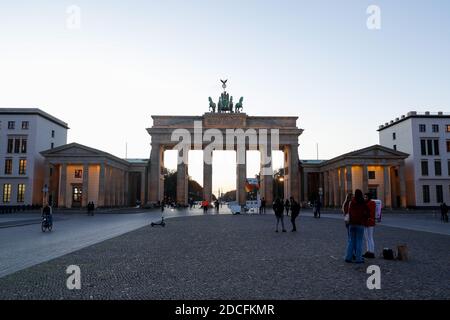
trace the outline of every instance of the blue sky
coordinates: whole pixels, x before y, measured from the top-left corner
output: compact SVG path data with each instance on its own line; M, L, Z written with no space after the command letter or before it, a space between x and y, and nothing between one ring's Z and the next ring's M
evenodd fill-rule
M316 143L319 143L319 158L328 158L378 142L377 126L409 111L450 111L450 1L142 1L0 1L0 107L38 107L70 123L69 142L75 141L125 157L125 142L128 142L128 157L148 157L150 139L144 128L151 126L151 114L198 115L207 111L209 95L217 99L220 93L219 78L229 78L229 92L236 97L244 95L244 111L250 115L299 115L298 126L305 130L299 141L299 154L302 159L316 158ZM66 27L66 8L76 4L81 10L81 30L71 30ZM374 4L381 8L381 30L369 30L366 25L368 6ZM230 185L229 176L235 169L228 165L227 173L216 184ZM200 180L200 163L190 173Z

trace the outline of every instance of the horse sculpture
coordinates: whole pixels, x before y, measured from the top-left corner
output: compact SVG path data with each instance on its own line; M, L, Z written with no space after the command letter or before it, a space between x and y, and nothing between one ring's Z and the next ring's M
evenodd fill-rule
M210 112L212 109L213 114L214 113L216 109L216 105L213 101L211 97L209 97L209 108Z
M240 112L243 108L243 97L240 98L238 103L236 103L235 107L235 111L236 113L240 113Z

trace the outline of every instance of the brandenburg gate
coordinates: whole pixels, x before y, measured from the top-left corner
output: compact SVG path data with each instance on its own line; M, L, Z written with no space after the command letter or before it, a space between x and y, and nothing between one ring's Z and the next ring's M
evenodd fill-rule
M147 130L151 137L151 150L148 174L148 202L152 204L164 199L164 178L163 171L165 150L178 150L176 201L183 206L188 204L188 154L190 150L203 150L203 199L211 202L212 196L212 158L214 150L234 150L236 154L236 199L240 205L245 205L246 199L245 185L246 181L246 150L258 150L260 154L260 196L265 198L267 204L271 205L273 198L272 150L281 150L284 154L284 192L285 198L291 197L300 202L300 189L298 143L298 138L304 130L297 128L297 117L249 116L242 112L243 106L243 97L234 106L232 97L225 91L221 95L217 105L209 98L209 111L202 116L152 116L153 126ZM224 90L226 89L226 81L222 81Z

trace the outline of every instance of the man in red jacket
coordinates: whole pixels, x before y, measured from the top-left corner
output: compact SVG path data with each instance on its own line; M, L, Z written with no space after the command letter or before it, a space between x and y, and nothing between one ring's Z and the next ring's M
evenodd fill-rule
M376 209L376 203L371 200L372 196L370 193L366 193L364 197L367 206L369 210L369 214L370 214L367 220L366 220L364 233L365 237L366 245L367 250L363 257L368 258L375 258L375 253L373 234L375 225Z

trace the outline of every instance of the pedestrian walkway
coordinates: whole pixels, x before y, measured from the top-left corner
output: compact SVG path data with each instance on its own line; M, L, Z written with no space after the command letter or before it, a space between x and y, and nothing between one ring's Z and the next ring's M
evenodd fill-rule
M450 235L450 223L443 223L438 215L432 212L430 213L422 213L418 212L416 213L394 212L390 213L383 213L381 222L376 225L380 225L410 230L427 232L445 235ZM333 212L327 211L321 214L321 218L326 218L339 219L343 221L343 217L341 213L336 211ZM301 215L306 216L313 217L312 210L304 209L301 213Z

